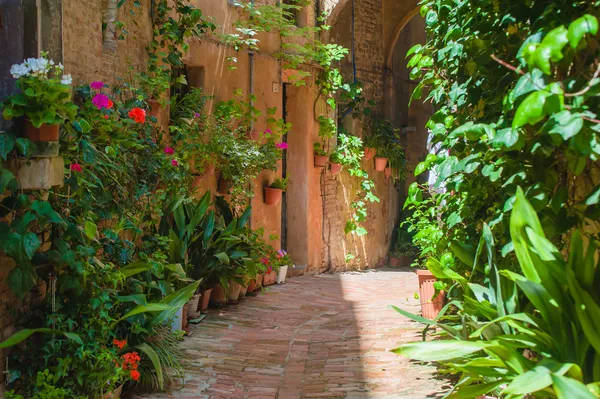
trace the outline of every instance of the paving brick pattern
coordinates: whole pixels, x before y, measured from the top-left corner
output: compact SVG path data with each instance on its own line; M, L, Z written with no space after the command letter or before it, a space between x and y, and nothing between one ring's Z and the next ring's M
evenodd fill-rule
M417 279L413 271L380 270L360 273L308 276L291 279L285 285L271 287L256 297L248 297L239 304L212 310L201 324L192 327L191 334L182 345L187 356L185 384L166 393L146 395L138 398L166 399L171 398L209 399L223 398L286 399L314 398L383 399L417 399L438 397L443 381L434 378L435 371L432 367L409 361L389 351L401 343L420 340L420 326L389 309L388 305L395 305L414 312L419 310L418 300L413 299L417 288Z

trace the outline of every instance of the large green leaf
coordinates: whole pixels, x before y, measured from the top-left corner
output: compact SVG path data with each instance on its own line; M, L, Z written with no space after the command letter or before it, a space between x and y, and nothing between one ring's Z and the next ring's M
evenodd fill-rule
M169 306L166 310L164 310L154 317L150 323L151 326L159 324L165 321L174 315L178 310L184 306L195 293L202 280L198 280L171 294L161 300L160 304Z
M146 305L139 305L127 313L117 320L117 322L120 321L125 320L130 317L140 314L147 313L158 312L169 311L173 307L169 304L161 303L151 303Z
M491 382L478 384L466 385L460 386L453 394L448 397L451 399L471 399L476 398L489 393L492 393L498 388L505 383L504 379Z
M0 343L0 349L7 348L18 344L26 340L32 335L36 333L45 333L50 334L63 335L67 338L79 344L84 344L78 334L63 331L46 328L38 328L36 329L27 329L21 330L17 332L4 341Z
M454 340L440 340L438 341L411 343L405 344L394 350L395 353L405 356L409 358L424 361L444 361L463 357L480 351L489 346L490 344L482 342Z
M582 17L575 20L569 26L567 35L569 43L573 48L577 48L579 44L585 35L585 34L589 34L596 35L598 32L598 22L597 17L587 14Z
M159 357L157 353L151 346L146 343L143 343L136 346L136 348L143 352L150 360L153 364L160 390L164 389L163 388L164 382L162 365Z
M0 157L5 161L7 160L7 156L10 151L14 148L15 144L15 137L7 133L0 133Z
M581 382L574 379L554 374L552 374L551 379L552 377L553 387L556 393L558 399L597 399L597 397L591 393L585 385Z
M136 261L129 264L119 270L125 277L130 277L146 271L151 271L153 268L152 264L145 262L140 261Z

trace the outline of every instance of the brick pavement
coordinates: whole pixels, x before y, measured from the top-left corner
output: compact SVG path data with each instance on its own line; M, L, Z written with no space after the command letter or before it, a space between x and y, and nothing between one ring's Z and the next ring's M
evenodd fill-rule
M407 360L389 351L402 343L420 339L420 327L387 307L392 304L414 312L419 310L418 300L414 299L418 281L413 271L378 270L361 273L350 273L299 277L288 281L285 285L271 287L256 297L248 297L239 304L211 310L203 323L192 327L191 334L182 345L187 356L185 385L171 389L169 393L142 395L137 398L167 399L172 398L205 399L229 398L278 399L322 398L371 399L416 399L437 397L444 382L433 378L434 368Z

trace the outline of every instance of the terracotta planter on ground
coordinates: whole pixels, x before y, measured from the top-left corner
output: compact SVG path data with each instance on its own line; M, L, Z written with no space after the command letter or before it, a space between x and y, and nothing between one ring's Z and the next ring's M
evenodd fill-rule
M248 288L248 285L244 286L242 283L239 296L239 300L243 299L246 296Z
M328 156L316 155L314 157L314 166L317 167L326 167L328 159Z
M434 319L440 312L444 305L444 293L440 292L434 300L435 291L434 284L436 280L435 276L428 270L417 270L419 285L419 294L423 317L429 319Z
M30 140L36 142L59 141L59 131L60 125L57 124L53 125L42 124L39 128L34 127L30 120L26 118L25 123L24 135Z
M256 281L256 287L255 291L260 291L258 290L262 289L264 281L264 274L258 274L255 281Z
M275 271L270 272L272 273L265 273L264 276L263 281L263 285L264 287L276 284L277 274Z
M201 298L199 302L199 305L198 310L202 312L206 311L208 309L209 303L213 289L211 288L212 289L207 289L201 292Z
M384 171L385 178L388 179L392 176L392 168L390 167L386 167Z
M266 204L272 206L277 205L280 201L282 197L283 190L281 189L273 188L269 187L265 187L264 195L265 203Z
M375 148L367 147L364 150L364 159L368 161L374 158L376 154L376 150Z
M219 178L218 190L219 194L223 194L223 195L227 194L232 185L232 181L228 179L225 179L221 178L220 180Z
M257 279L253 279L248 282L247 291L247 295L251 294L257 289L256 280Z
M207 162L205 162L204 167L204 172L202 176L214 175L215 171L215 165L211 163Z
M340 173L341 169L342 169L342 165L341 164L331 163L330 165L330 169L331 173L335 175Z
M210 304L213 305L220 306L226 303L226 296L225 291L223 288L220 284L216 284L212 290L212 292L210 296Z
M389 262L389 266L394 268L399 267L401 266L401 262L400 258L395 257L391 256L390 255Z
M115 389L111 392L106 393L101 396L95 396L95 398L108 399L118 399L120 398L122 393L123 385L122 385Z
M384 171L387 165L388 159L386 158L380 157L376 157L375 160L375 170L380 172Z
M240 293L242 286L238 283L231 281L229 283L228 300L231 302L237 302L239 299Z
M187 306L187 318L194 319L199 317L200 315L199 303L201 298L201 294L199 293L194 295L193 295L191 299L188 301Z

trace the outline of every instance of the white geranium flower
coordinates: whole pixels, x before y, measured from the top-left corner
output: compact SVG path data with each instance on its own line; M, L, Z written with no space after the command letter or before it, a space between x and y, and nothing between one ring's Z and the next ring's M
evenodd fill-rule
M67 74L69 75L64 75L62 78L61 83L67 85L71 85L72 83L72 78L71 74Z
M36 73L40 71L41 67L38 59L30 58L26 60L26 65L28 66L32 73Z
M24 64L16 64L11 67L10 72L13 77L13 78L17 79L23 76L25 76L29 74L29 68Z
M40 71L46 72L48 69L48 64L49 64L48 60L44 58L40 58L39 60L38 58L39 68L40 66Z

